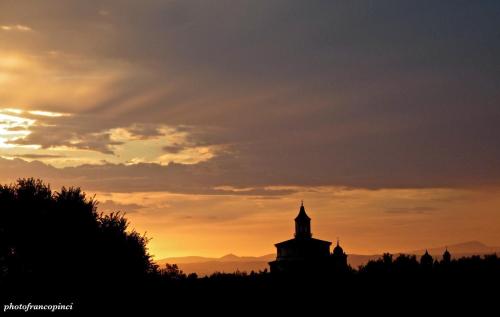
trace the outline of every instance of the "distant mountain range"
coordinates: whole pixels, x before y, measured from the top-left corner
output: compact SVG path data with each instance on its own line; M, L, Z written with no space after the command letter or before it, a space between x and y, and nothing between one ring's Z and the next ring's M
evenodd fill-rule
M217 272L227 272L244 271L248 272L269 269L268 262L273 261L276 257L275 253L256 257L250 256L237 256L233 254L229 254L219 258L215 258L195 256L165 258L155 262L162 267L167 263L176 264L186 273L190 273L194 272L201 276L208 275Z
M219 258L204 257L198 256L173 257L157 260L156 263L162 267L167 263L176 264L186 273L190 273L194 272L201 276L208 275L215 272L256 271L269 269L268 262L275 260L276 254L268 254L261 256L238 256L231 253ZM495 247L489 246L477 241L470 241L462 243L439 247L427 249L430 254L438 258L442 256L443 252L447 247L453 258L475 255L480 255L496 253L500 255L500 247ZM348 254L348 261L351 266L355 268L365 264L371 260L375 260L381 257L381 254L369 255ZM410 254L421 255L425 253L426 249L421 249L401 253Z
M430 254L434 256L441 256L444 252L447 247L452 256L458 257L474 255L479 255L495 253L500 253L500 247L496 247L488 246L481 242L477 241L471 241L467 242L434 248L427 249ZM426 249L421 249L419 250L415 250L407 253L420 255L425 253Z

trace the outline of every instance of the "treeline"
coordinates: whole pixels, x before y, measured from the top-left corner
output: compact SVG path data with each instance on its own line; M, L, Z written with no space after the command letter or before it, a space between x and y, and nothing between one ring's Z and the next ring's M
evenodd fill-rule
M380 259L370 261L365 265L360 267L357 273L361 276L378 276L382 277L393 276L397 277L414 276L420 277L423 276L427 277L438 276L458 276L462 277L471 276L478 277L482 275L486 275L490 277L498 276L500 273L500 259L496 254L492 254L481 256L477 255L455 259L443 259L439 261L427 253L418 260L415 255L411 255L401 254L395 258L392 254L385 253Z
M409 278L424 279L437 278L449 278L453 277L462 279L469 278L481 278L485 277L491 279L500 278L500 258L497 254L477 255L450 260L441 260L433 259L429 254L430 260L419 260L416 255L400 254L396 257L386 252L382 257L376 260L372 260L356 269L349 267L345 270L340 271L336 270L317 272L313 272L307 271L298 273L274 277L274 280L279 280L284 278L311 279L317 278L324 279L331 277L336 279L343 278L361 279L364 278L379 278L384 279L391 278L402 279ZM186 274L175 264L167 264L162 268L157 271L160 278L172 281L213 280L218 281L239 280L265 279L272 274L266 269L259 271L244 272L238 271L230 273L224 272L215 272L210 275L200 277L195 273Z

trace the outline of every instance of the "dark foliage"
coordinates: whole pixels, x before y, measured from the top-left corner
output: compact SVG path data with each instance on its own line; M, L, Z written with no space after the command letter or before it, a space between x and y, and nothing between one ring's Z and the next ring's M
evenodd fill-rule
M78 188L63 188L58 192L52 192L51 188L40 180L30 179L20 179L15 185L0 186L0 283L4 292L6 288L12 293L56 293L77 294L112 288L116 290L127 283L144 280L147 275L155 272L156 268L146 248L147 239L134 231L128 231L128 222L121 213L113 213L106 215L97 213L97 203L93 198L89 198Z

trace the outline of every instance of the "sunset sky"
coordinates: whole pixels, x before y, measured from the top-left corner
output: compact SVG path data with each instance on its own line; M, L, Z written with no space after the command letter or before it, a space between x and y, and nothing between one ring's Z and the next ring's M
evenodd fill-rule
M11 183L20 177L40 177L57 190L62 186L80 186L90 196L96 195L101 211L125 210L133 228L151 237L150 250L157 258L188 255L221 256L225 254L260 255L274 252L274 243L291 238L301 199L312 221L313 237L334 241L338 236L347 253L371 253L405 251L475 240L500 247L500 1L410 1L196 0L85 0L0 0L0 182Z

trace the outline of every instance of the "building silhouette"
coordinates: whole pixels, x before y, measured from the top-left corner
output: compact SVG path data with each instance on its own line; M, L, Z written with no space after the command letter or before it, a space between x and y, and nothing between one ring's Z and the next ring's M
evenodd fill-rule
M421 256L420 261L421 266L422 266L425 268L431 268L433 264L433 257L429 254L427 250L426 250L424 254Z
M339 239L337 239L337 244L333 250L331 257L331 262L330 260L333 269L338 272L340 271L344 271L348 268L347 261L347 254L344 252L339 243Z
M340 246L338 241L333 253L330 253L330 246L333 242L313 238L311 230L311 219L307 214L302 202L298 215L295 219L295 233L294 238L275 244L277 251L277 255L276 260L269 263L272 274L287 273L322 272L331 271L338 268L347 268L347 256Z
M447 246L443 254L442 259L442 263L447 264L451 263L451 256L450 251L449 253Z

